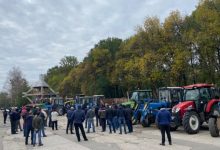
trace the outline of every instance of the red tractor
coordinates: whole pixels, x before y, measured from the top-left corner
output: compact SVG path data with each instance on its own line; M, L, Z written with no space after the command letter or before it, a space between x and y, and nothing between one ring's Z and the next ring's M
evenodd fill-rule
M212 84L192 84L194 85L189 85L184 87L184 101L176 105L172 108L172 117L171 130L175 130L181 125L183 125L185 131L189 134L195 134L199 132L200 127L204 122L208 122L209 118L211 118L216 112L219 108L218 105L220 101L219 97L217 95L216 91L217 91Z

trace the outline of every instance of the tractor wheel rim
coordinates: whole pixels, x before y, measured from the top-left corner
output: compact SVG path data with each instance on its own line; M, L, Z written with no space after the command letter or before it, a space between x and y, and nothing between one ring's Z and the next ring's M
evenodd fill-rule
M197 130L199 125L199 121L197 116L193 115L190 117L190 118L189 122L190 126L193 130Z

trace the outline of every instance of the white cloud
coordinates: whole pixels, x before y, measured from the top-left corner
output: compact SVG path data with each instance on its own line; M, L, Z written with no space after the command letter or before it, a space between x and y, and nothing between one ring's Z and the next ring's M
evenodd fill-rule
M67 0L21 0L17 1L9 0L0 0L0 68L0 87L2 87L6 79L8 71L14 66L19 66L29 81L38 80L39 74L46 73L47 69L56 65L58 65L60 59L65 56L70 55L76 56L80 61L87 55L89 51L99 40L109 37L118 37L124 39L132 35L135 31L135 27L142 24L147 16L157 16L162 20L173 10L179 9L183 14L190 14L197 4L199 0L110 0L83 0L79 1Z

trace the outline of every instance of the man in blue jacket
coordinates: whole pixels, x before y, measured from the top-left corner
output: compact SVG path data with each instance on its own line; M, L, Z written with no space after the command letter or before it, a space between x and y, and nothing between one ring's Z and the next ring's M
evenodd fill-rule
M170 112L165 109L166 108L161 108L161 109L157 115L156 119L157 123L159 126L161 131L162 139L162 143L160 143L160 145L165 146L165 132L166 132L169 143L169 145L172 145L171 137L170 132L170 128L171 116Z
M73 122L72 118L71 118L74 112L74 107L71 107L67 112L66 118L67 116L67 121L66 134L68 134L68 130L70 127L70 130L71 134L75 134L73 132Z
M82 135L84 139L84 141L88 141L88 140L85 133L83 125L83 123L85 119L85 113L82 109L80 105L79 105L77 110L75 110L71 118L72 118L72 119L74 123L75 130L78 141L79 142L80 142L80 138L79 129L81 130Z

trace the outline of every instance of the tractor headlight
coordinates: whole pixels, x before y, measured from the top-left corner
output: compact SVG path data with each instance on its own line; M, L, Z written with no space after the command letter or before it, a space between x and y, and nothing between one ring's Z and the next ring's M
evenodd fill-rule
M180 108L176 108L175 113L178 113L180 110Z
M181 108L173 108L172 111L172 113L178 113L180 109Z

